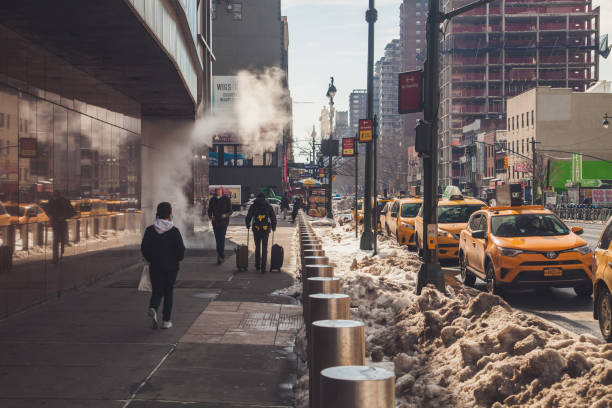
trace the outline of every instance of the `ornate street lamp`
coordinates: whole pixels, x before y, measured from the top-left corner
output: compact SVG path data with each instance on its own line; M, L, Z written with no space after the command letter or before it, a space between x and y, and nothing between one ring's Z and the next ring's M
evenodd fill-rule
M327 218L333 218L332 209L332 166L333 154L332 150L333 128L334 102L334 98L337 91L334 85L334 79L335 78L331 77L331 82L329 85L326 95L329 99L329 103L330 109L329 108L330 131L328 145L328 154L329 158L328 167L328 179L327 202L327 206L326 210Z

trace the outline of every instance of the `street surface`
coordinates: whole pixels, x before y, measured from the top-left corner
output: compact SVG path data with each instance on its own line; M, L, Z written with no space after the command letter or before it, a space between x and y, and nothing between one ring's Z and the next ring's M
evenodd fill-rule
M602 337L597 320L593 319L593 298L582 299L576 296L572 288L546 288L536 290L505 290L503 297L511 306L517 309L534 314L578 334L588 333L598 338ZM605 224L595 223L567 222L567 226L581 226L584 230L584 234L580 236L594 249L604 225ZM443 270L459 275L459 267L455 265L443 265ZM480 290L486 291L485 283L477 279L475 287Z

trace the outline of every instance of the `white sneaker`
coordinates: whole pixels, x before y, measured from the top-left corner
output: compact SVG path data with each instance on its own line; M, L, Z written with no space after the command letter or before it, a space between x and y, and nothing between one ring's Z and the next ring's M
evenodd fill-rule
M172 327L173 326L171 321L163 321L162 325L162 329L168 329Z
M156 310L153 308L149 308L148 313L149 318L150 318L152 329L156 329L159 327L158 323L157 314Z

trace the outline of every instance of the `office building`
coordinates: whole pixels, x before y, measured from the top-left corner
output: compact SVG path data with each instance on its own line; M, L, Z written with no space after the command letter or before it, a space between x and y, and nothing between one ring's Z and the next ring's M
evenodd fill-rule
M359 129L359 119L367 119L367 90L361 89L353 90L349 96L349 115L351 134L357 134Z

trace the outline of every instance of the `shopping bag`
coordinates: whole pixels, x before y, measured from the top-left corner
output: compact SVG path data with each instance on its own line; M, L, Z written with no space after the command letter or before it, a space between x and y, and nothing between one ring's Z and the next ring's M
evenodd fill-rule
M145 264L143 267L141 274L140 281L138 287L138 291L145 292L151 292L152 288L149 271L149 264Z

